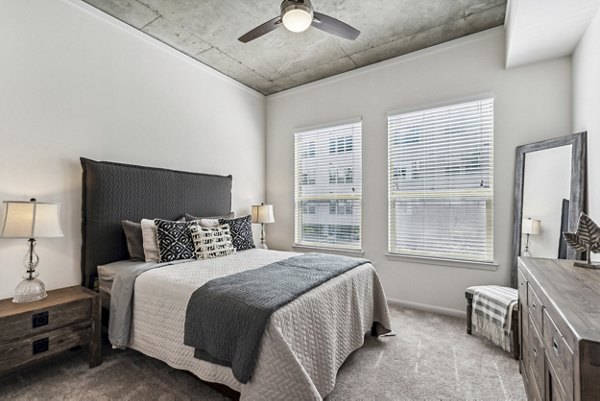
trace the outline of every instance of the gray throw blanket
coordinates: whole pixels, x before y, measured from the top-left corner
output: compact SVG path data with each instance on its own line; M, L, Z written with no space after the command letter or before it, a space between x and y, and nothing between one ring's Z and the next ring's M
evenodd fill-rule
M115 348L125 349L129 343L133 304L133 297L135 282L136 278L144 272L165 266L186 262L190 260L178 260L176 261L162 263L148 262L132 263L134 262L124 261L124 266L114 278L111 291L110 308L108 331L108 335L111 345Z
M265 329L272 314L278 309L319 285L343 273L370 261L363 259L312 253L293 257L259 268L211 280L194 292L189 300L186 313L184 343L195 348L195 357L209 362L231 367L235 378L242 383L246 383L251 379L257 360L260 345Z

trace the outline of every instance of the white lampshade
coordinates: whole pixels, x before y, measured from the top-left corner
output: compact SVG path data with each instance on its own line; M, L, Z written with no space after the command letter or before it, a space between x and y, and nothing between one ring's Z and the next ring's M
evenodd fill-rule
M56 237L62 237L63 233L60 225L59 204L43 203L35 201L5 201L5 209L4 222L1 234L2 238L33 238Z
M273 207L271 204L264 204L260 205L252 205L252 223L273 223L275 222L274 218Z
M523 219L522 224L522 233L524 234L539 235L541 232L541 222L542 221L529 218L527 219Z
M310 27L312 23L313 17L309 12L303 9L293 9L289 10L283 15L282 20L284 27L290 31L296 33L302 32L306 30Z

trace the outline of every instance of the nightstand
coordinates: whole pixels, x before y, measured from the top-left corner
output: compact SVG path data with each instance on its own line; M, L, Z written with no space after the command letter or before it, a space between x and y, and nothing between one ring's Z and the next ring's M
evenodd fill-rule
M0 300L0 374L4 374L12 371L46 359L62 352L78 346L88 345L88 360L90 369L102 363L101 334L101 306L99 294L80 286L75 286L49 291L46 299L29 303L13 303L11 299Z

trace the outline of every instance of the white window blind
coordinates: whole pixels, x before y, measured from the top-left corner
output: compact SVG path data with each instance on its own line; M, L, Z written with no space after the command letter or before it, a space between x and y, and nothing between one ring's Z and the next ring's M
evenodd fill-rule
M489 262L493 260L493 98L397 115L388 116L389 247L390 253L419 256Z
M362 122L353 122L326 128L295 132L295 242L299 245L351 249L361 249L362 161L361 133Z

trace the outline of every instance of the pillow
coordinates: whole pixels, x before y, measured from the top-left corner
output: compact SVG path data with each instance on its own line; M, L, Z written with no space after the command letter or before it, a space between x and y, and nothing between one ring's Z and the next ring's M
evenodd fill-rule
M188 222L178 222L156 219L154 221L156 226L159 255L159 262L168 262L176 260L191 259L195 259L194 245L189 227L197 224Z
M157 231L154 219L141 219L141 226L143 242L143 246L144 260L147 262L158 262L160 258L159 252L159 248L157 236ZM185 217L181 217L175 222L185 222Z
M229 225L225 224L214 228L208 228L195 224L190 227L190 229L194 245L195 253L197 259L206 259L229 255L236 252L235 248L233 247L231 234Z
M200 220L196 220L194 221L202 227L209 228L215 228L219 227L219 219L201 219Z
M145 261L145 257L143 245L143 238L141 224L137 223L127 220L122 220L122 226L126 237L127 243L127 248L130 256L130 260L135 261Z
M147 262L159 262L159 251L157 237L157 233L156 226L153 220L145 219L141 219L141 227L143 239L143 251L145 256L144 260Z
M189 222L190 221L195 221L207 219L215 220L218 219L230 219L234 218L234 214L235 213L231 212L229 213L221 216L203 217L197 217L186 213L185 216L185 220Z
M219 219L219 225L228 224L230 227L233 246L238 251L255 248L252 229L251 216L249 215L243 217L232 219Z

